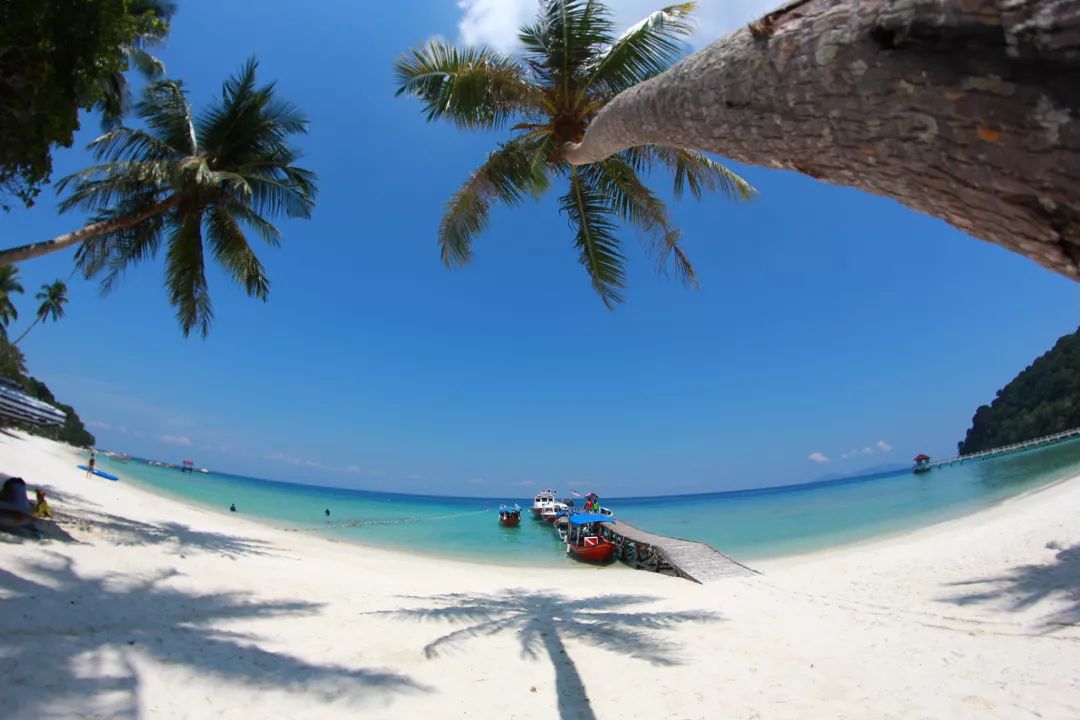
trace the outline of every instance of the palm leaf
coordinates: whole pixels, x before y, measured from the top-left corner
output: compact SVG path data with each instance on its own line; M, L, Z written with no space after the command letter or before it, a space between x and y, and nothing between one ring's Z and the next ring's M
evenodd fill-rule
M583 91L595 84L602 84L616 93L661 73L673 64L686 50L686 39L693 33L694 27L689 18L695 7L696 2L687 2L666 7L651 14L630 28L598 58Z
M442 118L450 119L460 127L488 129L501 127L514 113L534 106L538 100L533 88L526 80L523 69L513 58L486 48L460 48L433 39L422 47L398 59L393 68L398 87L396 95L408 94L417 97L423 104L429 121Z
M686 284L697 288L696 274L688 258L679 245L681 234L678 229L670 225L666 205L641 181L632 165L622 156L616 155L582 170L590 180L609 200L611 209L626 221L642 229L649 249L656 259L658 272L666 275L669 259L676 278Z
M136 112L154 135L167 145L183 155L198 155L199 147L191 110L182 86L179 81L163 80L152 83L145 88L143 97L136 107Z
M449 267L464 265L471 257L471 244L474 237L484 231L488 226L490 209L493 202L500 201L510 206L516 206L526 194L538 195L548 188L548 180L544 164L544 155L548 143L508 143L490 155L483 165L474 171L458 191L452 196L440 225L438 236L443 262Z
M620 291L625 287L625 275L620 244L614 233L616 225L610 220L611 210L609 201L602 191L589 181L589 177L575 167L570 171L570 191L560 199L561 209L566 214L575 232L575 244L579 250L579 260L591 277L592 285L608 309L624 300Z
M203 243L201 227L201 219L197 213L189 213L175 226L168 241L169 247L166 259L166 283L171 303L176 309L176 315L185 338L196 327L204 338L207 334L213 315L204 269Z
M268 297L270 285L263 266L251 248L241 228L226 209L218 207L210 211L206 220L207 238L216 260L227 270L237 283L243 286L248 295L265 301Z
M76 266L86 279L99 279L99 290L102 295L107 295L112 291L129 266L138 264L155 256L159 250L166 225L175 222L179 215L175 210L166 215L154 215L135 225L96 236L85 241L80 245L75 255ZM139 213L155 202L153 197L143 198L133 197L125 203L100 214L94 218L95 222L113 219Z
M657 158L674 172L674 194L677 199L681 199L684 189L688 189L695 199L700 199L705 191L718 192L733 201L748 201L756 195L756 189L732 171L701 153L693 150L675 148L655 147L653 149Z

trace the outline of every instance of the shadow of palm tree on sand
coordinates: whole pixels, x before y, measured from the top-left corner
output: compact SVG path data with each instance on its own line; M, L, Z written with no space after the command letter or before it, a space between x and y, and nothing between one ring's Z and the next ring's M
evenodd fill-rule
M1043 617L1041 627L1044 632L1052 632L1066 626L1072 626L1080 623L1080 543L1060 550L1054 545L1047 546L1057 551L1051 563L1018 566L1005 575L950 583L948 587L963 587L972 588L971 592L944 600L960 606L994 602L1002 603L1011 611L1021 611L1043 603L1064 601L1064 605Z
M523 656L533 659L545 654L555 669L557 701L561 719L595 719L582 678L566 647L567 640L584 643L660 666L680 665L679 646L661 636L659 632L682 623L719 621L722 616L708 611L650 612L633 609L659 598L637 595L607 595L585 598L568 598L556 592L510 589L496 594L473 594L453 593L425 597L405 596L403 600L428 602L428 607L384 611L380 613L411 620L440 622L460 627L436 638L423 648L428 658L473 639L509 632L517 635Z
M70 559L52 555L14 569L0 568L0 677L4 677L4 718L102 717L131 718L139 717L139 662L183 667L195 674L247 686L254 691L280 691L303 694L314 700L355 705L378 700L389 701L394 694L426 690L406 676L384 671L317 663L261 648L257 635L218 628L223 622L265 618L293 618L317 612L319 605L302 601L261 601L237 592L193 594L170 585L175 570L142 580L120 575L87 578L77 573ZM213 715L228 709L206 706L203 714Z

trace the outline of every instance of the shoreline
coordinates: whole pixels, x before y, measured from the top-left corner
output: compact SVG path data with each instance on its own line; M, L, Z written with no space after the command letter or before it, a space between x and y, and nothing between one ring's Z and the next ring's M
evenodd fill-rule
M47 487L67 540L27 541L0 534L0 669L10 690L4 715L15 720L92 717L430 717L599 718L716 717L716 707L734 718L883 717L1071 718L1080 716L1080 505L1080 476L1053 483L976 513L892 537L761 564L765 574L704 585L623 567L509 567L445 559L347 543L194 506L128 483L86 479L71 466L74 452L39 438L2 437L0 469Z
M846 551L872 547L880 543L890 543L906 539L911 535L965 521L1002 506L1051 489L1060 484L1080 479L1080 472L1075 475L1060 478L1010 496L994 500L988 504L963 511L958 515L933 521L927 524L886 531L869 537L843 541L816 548L756 556L734 555L721 546L715 549L759 571L772 567L787 567L804 561L813 562L820 556L829 556ZM503 562L450 553L444 554L382 544L345 537L333 537L321 534L318 527L288 526L274 519L245 516L242 511L234 514L210 505L205 505L131 477L127 481L132 486L152 497L158 497L201 512L206 512L219 517L242 519L261 527L286 532L294 532L310 537L370 550L378 550L410 557L510 569L528 567L563 568L569 571L581 567L580 563L568 563L561 566L553 562L547 565L535 566L524 563ZM856 482L870 482L881 478L872 475L855 478ZM493 502L490 498L466 498L446 496L454 500L481 500ZM328 486L309 486L314 489L345 490ZM237 476L247 480L259 482L263 480L246 476ZM122 472L123 468L112 462L114 472ZM266 481L290 485L301 484L278 481ZM435 499L442 496L416 496ZM378 491L362 491L376 495Z

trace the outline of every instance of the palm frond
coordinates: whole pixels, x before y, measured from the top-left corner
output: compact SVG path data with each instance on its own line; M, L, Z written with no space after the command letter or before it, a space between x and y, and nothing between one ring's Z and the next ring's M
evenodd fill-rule
M405 94L415 96L422 102L428 121L447 118L460 127L488 129L500 127L514 114L535 106L538 101L535 89L528 83L523 68L511 57L487 48L458 48L438 40L431 40L425 46L395 60L394 71L398 96Z
M98 160L118 161L125 160L154 160L178 158L182 154L162 139L143 130L124 127L117 127L94 139L88 146Z
M150 84L145 88L143 97L136 106L136 112L152 133L167 145L183 155L195 155L199 152L198 142L191 110L181 83L173 80L162 80Z
M226 206L228 211L232 216L255 232L271 247L279 247L281 243L281 233L275 226L253 210L248 205L241 203L232 203Z
M243 286L248 295L264 301L268 298L270 283L263 266L251 248L242 230L235 220L225 208L217 207L208 211L206 224L207 238L215 258L229 273L237 283Z
M743 179L727 168L697 151L677 148L655 147L653 151L658 159L674 172L674 194L677 199L681 199L684 189L688 189L695 199L700 199L705 191L718 192L735 201L749 201L756 195L756 189Z
M612 43L613 24L603 4L594 0L542 0L536 22L521 28L519 39L525 51L525 60L543 84L560 93L563 104L571 101L584 77L583 70L590 65L598 50Z
M625 220L641 229L648 248L656 260L658 273L666 274L670 260L675 278L691 287L697 287L697 279L693 267L685 253L679 245L681 234L678 229L671 226L666 206L640 179L628 159L621 154L582 169L589 179L608 199L612 210Z
M201 219L197 213L187 214L174 228L168 240L169 247L166 258L166 283L171 303L176 309L176 315L185 337L189 336L193 329L197 329L203 337L207 335L213 314L205 276Z
M693 33L694 27L689 17L696 6L696 2L687 2L666 7L652 13L629 29L597 58L583 91L596 84L602 84L616 93L652 77L666 70L686 49L686 39Z
M125 49L129 64L148 80L158 80L164 76L166 69L163 61L140 47L134 46Z
M93 211L102 211L111 207L124 205L133 198L156 197L170 188L175 166L165 161L119 161L87 168L61 179L57 184L58 191L65 192L69 186L74 185L70 193L60 204L60 211L65 212L77 208Z
M541 142L510 142L491 154L483 165L476 169L449 201L439 229L438 236L443 263L450 267L463 266L471 257L472 239L488 227L490 209L493 202L500 201L510 206L516 206L526 194L539 195L547 189L548 183L544 161L544 151L548 144Z
M620 244L615 234L615 226L611 219L611 210L608 200L602 191L589 181L589 177L575 167L570 171L570 191L560 199L561 210L566 214L575 232L575 244L579 251L579 260L591 277L592 285L608 309L613 309L614 305L623 301L621 291L625 286L625 275Z
M166 226L175 222L179 215L175 210L166 215L154 215L135 225L105 233L85 240L75 253L75 264L86 279L99 279L99 292L104 296L111 292L128 268L154 257L160 248ZM153 198L133 198L96 216L93 221L109 220L139 213L154 202Z

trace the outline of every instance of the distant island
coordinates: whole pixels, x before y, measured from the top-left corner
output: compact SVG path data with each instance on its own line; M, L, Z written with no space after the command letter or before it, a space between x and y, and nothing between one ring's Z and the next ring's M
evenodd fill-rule
M1038 358L998 392L992 403L978 408L964 440L958 443L959 454L968 454L1059 432L1080 426L1080 329L1073 333L1060 338L1051 350Z

